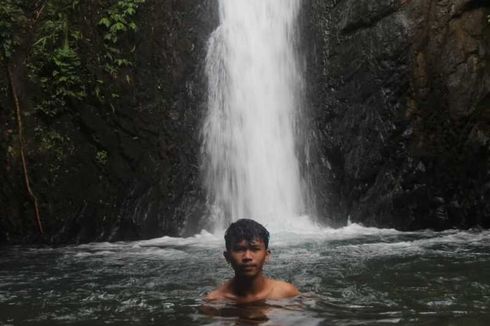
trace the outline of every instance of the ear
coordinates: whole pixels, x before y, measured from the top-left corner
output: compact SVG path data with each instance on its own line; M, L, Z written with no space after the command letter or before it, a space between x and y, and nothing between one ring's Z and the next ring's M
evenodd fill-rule
M271 250L269 249L267 249L266 254L266 262L268 262L271 258Z
M224 251L223 254L224 257L228 264L229 262L230 264L230 257L228 251Z

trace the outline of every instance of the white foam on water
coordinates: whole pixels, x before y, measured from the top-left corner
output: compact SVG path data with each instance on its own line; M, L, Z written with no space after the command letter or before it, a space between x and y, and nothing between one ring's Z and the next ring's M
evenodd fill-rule
M126 242L105 243L91 243L67 247L63 250L68 249L76 257L120 255L122 251L126 256L135 255L151 255L173 257L171 256L181 257L185 252L185 248L220 248L224 247L224 231L218 231L213 233L203 230L198 234L188 237L173 237L167 236L146 240ZM347 226L336 229L327 227L323 227L313 224L302 224L300 223L281 231L270 230L271 236L271 245L283 247L291 246L313 241L338 240L351 239L364 236L404 234L393 229L382 229L371 227L365 227L361 225L353 223ZM266 228L270 227L269 223L264 223Z
M478 247L490 247L490 231L480 231L476 232L456 230L448 230L440 232L436 232L429 230L409 232L397 232L400 236L412 234L423 238L419 238L411 240L388 242L383 241L371 243L351 244L343 245L342 248L352 252L356 252L360 255L372 257L374 256L407 255L418 255L422 256L431 253L439 255L456 255L461 254L463 250L467 251L472 244ZM480 254L472 251L471 255L476 256ZM490 253L484 253L484 255L490 255Z
M336 229L325 227L321 227L311 228L307 227L292 229L294 231L271 231L271 245L276 246L285 247L313 241L338 240L350 239L363 236L382 235L389 235L402 234L402 232L392 229L382 229L371 227L367 227L357 224L351 224L345 227ZM210 233L204 230L202 232L193 236L185 238L164 236L164 237L147 240L133 242L129 243L132 248L157 247L164 247L169 246L184 247L207 248L219 248L224 247L224 232Z
M366 254L380 256L403 254L416 254L428 251L437 251L437 245L448 245L453 246L464 245L466 249L473 244L479 247L490 247L490 231L472 231L450 230L439 232L428 230L409 232L403 232L392 229L384 229L372 227L365 227L359 224L352 223L342 228L319 227L315 229L305 228L299 228L288 231L271 231L270 248L277 248L291 247L309 243L315 243L320 244L332 241L338 241L369 237L375 240L374 242L354 244L340 245L344 249L362 252ZM88 256L107 256L114 255L118 257L133 256L146 256L169 260L186 258L188 248L197 248L222 250L224 246L224 232L211 233L204 230L200 233L187 238L166 236L147 240L128 242L106 243L92 243L67 248L76 257L82 258ZM413 240L408 239L404 236L413 236Z
M158 246L162 247L169 246L178 246L201 247L215 247L222 243L222 238L221 234L214 234L210 233L205 230L202 230L201 233L195 235L187 238L175 237L164 236L164 237L147 240L133 242L133 247L145 247Z
M313 241L315 242L322 241L344 240L367 236L378 236L399 234L400 232L394 229L383 229L371 227L365 227L359 224L352 223L342 228L318 227L315 229L292 229L292 231L284 231L271 234L271 245L285 247Z

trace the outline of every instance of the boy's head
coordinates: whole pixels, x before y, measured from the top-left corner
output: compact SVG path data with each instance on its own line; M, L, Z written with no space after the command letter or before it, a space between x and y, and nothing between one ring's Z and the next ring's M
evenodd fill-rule
M264 263L268 260L270 253L268 249L269 237L269 233L261 224L249 219L240 219L229 226L225 233L225 237L226 251L223 252L225 258L231 265L235 272L235 276L239 278L245 278L249 279L254 278L261 274Z
M268 249L269 237L269 233L265 227L259 223L253 220L249 219L240 219L235 222L231 224L228 228L225 233L225 241L226 249L229 251L235 242L236 243L245 240L249 242L256 240L260 240L263 241L266 250Z

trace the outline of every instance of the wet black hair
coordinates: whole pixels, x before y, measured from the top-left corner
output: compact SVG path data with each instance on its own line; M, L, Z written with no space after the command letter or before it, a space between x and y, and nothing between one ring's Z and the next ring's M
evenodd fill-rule
M233 243L239 242L243 240L250 241L257 240L261 240L265 243L265 248L268 249L269 239L270 234L264 226L257 222L253 220L249 219L239 219L230 225L226 231L224 236L225 240L226 249L230 250Z

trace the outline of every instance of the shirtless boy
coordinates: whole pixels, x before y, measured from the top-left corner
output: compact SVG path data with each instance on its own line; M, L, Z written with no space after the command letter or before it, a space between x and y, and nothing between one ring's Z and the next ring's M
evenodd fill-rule
M264 264L269 258L271 253L268 248L269 238L269 232L261 224L249 219L240 219L230 225L225 234L226 251L223 253L226 260L234 269L235 275L232 279L226 282L221 286L207 295L206 300L212 301L219 300L229 300L239 303L247 303L270 299L279 299L293 297L299 295L299 292L295 286L286 282L272 279L265 276L262 269Z

